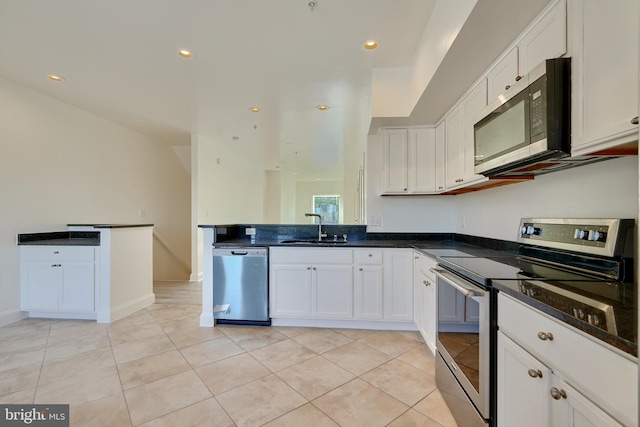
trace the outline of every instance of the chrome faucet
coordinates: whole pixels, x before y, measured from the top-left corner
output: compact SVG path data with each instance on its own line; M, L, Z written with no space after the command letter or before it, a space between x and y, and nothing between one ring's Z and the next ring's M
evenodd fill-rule
M321 241L323 236L322 227L322 217L320 214L310 213L305 213L305 216L308 217L317 217L319 221L318 236L318 241Z

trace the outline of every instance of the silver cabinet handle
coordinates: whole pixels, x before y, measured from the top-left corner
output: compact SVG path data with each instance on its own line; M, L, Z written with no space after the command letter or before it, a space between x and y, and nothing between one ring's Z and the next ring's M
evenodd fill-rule
M631 122L632 124L637 125L639 124L639 116L637 116L633 118L632 117Z
M515 80L518 81L520 81L522 78L523 77L519 75L517 76L516 76Z
M362 269L360 266L359 271L363 271L363 267Z
M505 90L508 90L511 86L510 85L506 85L505 88Z
M553 341L554 338L552 333L548 332L548 333L543 332L539 332L538 334L538 338L541 340L546 341L546 340Z
M567 398L567 395L565 391L561 389L559 390L558 388L554 387L552 389L551 387L550 393L553 399L558 400Z
M311 268L314 270L316 270L316 267Z
M542 372L539 370L529 369L528 372L529 376L533 378L542 378L543 376Z
M60 267L63 265L59 264L52 264L51 267Z
M306 270L310 270L312 268L310 267L306 267Z
M441 190L444 188L441 186L439 186L438 189Z
M427 280L423 280L423 284L426 286L430 286L430 284Z
M54 251L53 254L59 254L59 251Z
M370 254L369 252L368 257L372 257L373 256L371 252Z

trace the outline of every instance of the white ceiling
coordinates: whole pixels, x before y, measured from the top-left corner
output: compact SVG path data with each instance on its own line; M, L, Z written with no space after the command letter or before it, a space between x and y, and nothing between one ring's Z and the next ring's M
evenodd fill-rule
M172 144L189 144L191 134L241 143L265 146L265 168L297 171L309 179L322 171L322 179L341 179L344 172L343 153L345 144L363 144L371 122L372 69L414 67L418 49L437 0L319 0L312 11L307 0L121 0L99 1L73 0L0 0L0 76ZM452 82L460 86L460 94L546 4L549 0L479 0L461 32L424 92L415 110L421 115L403 120L432 124L455 99L455 91L443 90ZM381 46L371 53L360 47L364 39L376 38ZM508 20L501 16L491 16L500 7L517 13ZM177 56L177 49L193 50L195 56L188 61ZM53 83L46 78L50 73L65 77L64 83ZM479 63L467 64L469 54L482 57ZM325 113L314 109L319 103L331 106ZM376 119L377 123L402 122L397 119ZM261 107L261 113L249 112L251 106ZM486 39L479 53L476 44Z

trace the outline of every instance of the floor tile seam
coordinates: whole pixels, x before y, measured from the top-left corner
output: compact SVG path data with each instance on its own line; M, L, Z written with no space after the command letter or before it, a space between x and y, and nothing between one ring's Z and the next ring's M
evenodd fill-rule
M211 390L204 380L200 375L197 370L205 366L219 362L220 361L216 361L209 364L200 366L195 368L191 368L193 371L195 373L212 395L214 397L215 397L228 392L247 385L265 378L271 375L276 375L269 368L261 364L267 371L265 374L257 378L255 378L250 381L233 387L216 394ZM240 355L230 356L235 357Z
M262 366L271 374L275 374L279 371L280 371L287 368L282 368L277 371L275 371L270 368L261 361L254 355L250 352L245 352L249 355L257 362ZM296 365L297 364L293 364L292 366Z
M115 354L113 349L113 345L111 341L111 338L107 332L108 342L109 340L109 346L111 350L111 354L114 361L119 383L120 383L120 391L126 407L128 416L131 424L133 427L133 420L131 416L131 412L129 407L129 403L126 398L125 392L121 376L120 371Z
M363 381L377 390L383 393L389 397L392 398L397 401L410 408L417 404L433 392L433 390L425 395L419 398L416 402L412 404L406 403L394 396L388 392L380 388L374 384L364 378L358 377L359 378Z
M165 336L167 334L163 331L147 336L133 339L128 341L120 342L116 343L112 343L112 345L116 347L121 345L130 344L143 339L156 337L163 334L164 332ZM112 339L111 335L110 337L109 335L110 340Z
M200 403L206 400L213 398L216 399L211 392L211 396L202 399L183 407L161 415L157 417L150 419L145 420L139 424L135 424L132 419L128 407L128 403L125 395L125 400L131 421L131 425L134 427L140 426L170 415L177 412L192 406ZM226 409L225 412L226 414Z
M441 426L446 427L446 426L442 424L438 421L432 418L428 415L416 408L423 400L430 396L435 392L440 390L436 387L423 398L419 400L416 404L415 404L410 407L422 415L428 418L437 424Z
M327 394L345 385L358 378L360 378L357 376L349 372L353 377L343 383L337 385L332 388L331 389L326 391L320 395L310 399L306 397L292 387L286 380L276 373L275 375L286 384L300 395L306 400L310 403L310 402ZM282 372L283 370L279 371Z

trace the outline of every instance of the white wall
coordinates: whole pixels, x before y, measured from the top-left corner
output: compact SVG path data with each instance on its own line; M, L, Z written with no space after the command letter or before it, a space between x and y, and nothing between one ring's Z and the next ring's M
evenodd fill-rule
M263 164L263 150L255 146L221 138L212 138L199 134L196 139L197 143L197 188L198 224L225 224L248 223L263 223L264 209L265 176Z
M2 200L0 214L0 324L19 313L19 282L18 249L15 243L17 233L65 230L67 223L153 223L175 253L188 263L190 254L189 214L190 208L189 177L171 146L54 99L0 78L0 196ZM139 209L144 209L145 217L139 217Z
M509 240L515 240L519 219L523 217L598 218L638 218L638 161L637 156L624 157L539 176L535 180L456 196L456 206L457 214L455 231L459 233ZM465 216L465 228L462 228L462 216Z
M523 217L552 217L585 218L589 217L638 218L638 156L624 157L539 176L531 181L453 196L380 196L382 167L380 142L376 135L370 135L369 140L369 150L367 156L367 231L372 232L451 232L514 241L519 219ZM381 226L372 226L374 217L381 218Z

